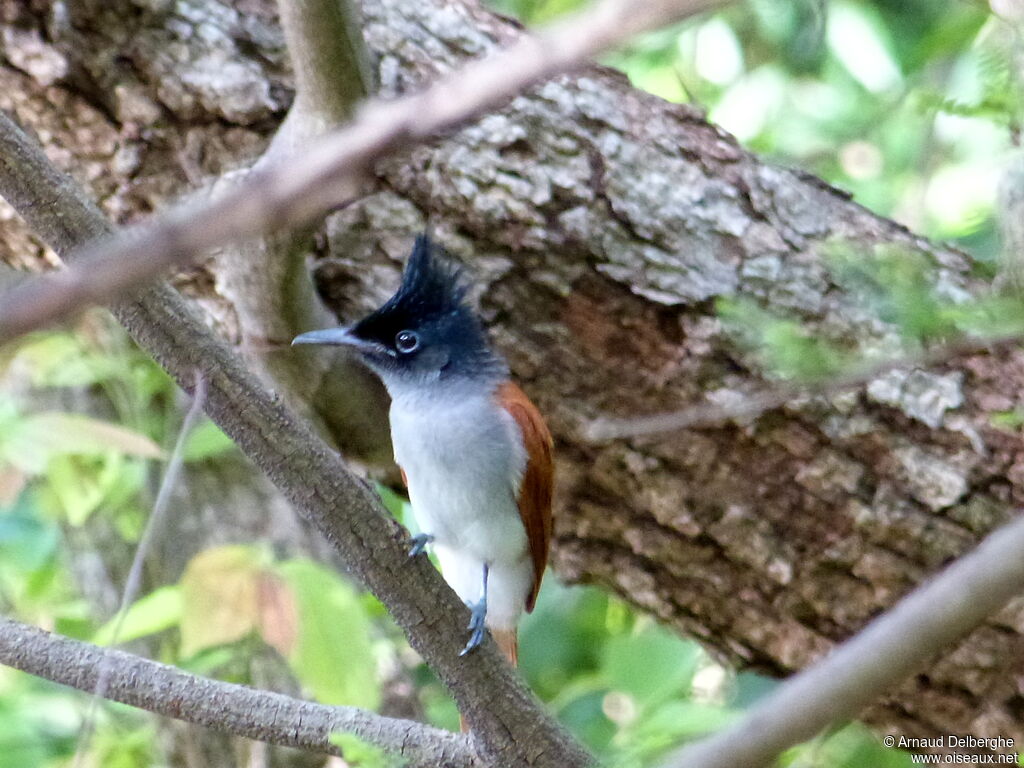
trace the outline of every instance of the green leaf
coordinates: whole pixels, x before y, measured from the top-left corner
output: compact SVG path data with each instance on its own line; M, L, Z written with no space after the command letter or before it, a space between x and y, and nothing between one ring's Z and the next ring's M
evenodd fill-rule
M783 378L804 381L819 381L838 374L848 362L846 353L826 340L818 338L796 321L775 316L749 301L733 299L720 299L717 303L717 310L723 322L742 344L758 354L768 371Z
M72 456L57 456L50 460L45 476L47 483L40 488L56 514L63 515L71 525L78 526L83 524L95 510L102 505L111 512L117 511L134 500L145 479L145 468L140 460L127 458L117 453L109 453L100 458Z
M107 645L112 642L123 643L160 632L178 624L182 615L182 605L181 588L175 584L159 588L134 602L126 612L117 638L112 637L117 623L117 617L111 620L97 631L91 641L97 645Z
M42 766L52 757L51 747L26 708L17 706L16 702L0 701L0 742L4 747L0 752L0 768L12 768L29 765Z
M112 479L120 462L116 461L106 462L98 473L92 465L84 465L70 456L59 456L50 461L46 474L48 483L45 489L56 502L57 511L73 526L80 527L99 506L106 494L106 486Z
M329 734L329 742L339 748L346 764L360 768L395 768L405 762L390 760L385 752L380 748L366 742L353 734L338 732Z
M695 643L683 640L660 627L650 626L638 633L613 636L605 645L602 666L609 688L631 694L642 708L653 706L673 695L687 691L702 655L700 647Z
M611 632L625 631L623 622L628 621L628 609L596 588L573 587L567 589L552 579L545 581L534 611L525 617L520 628L520 668L530 685L542 698L566 701L566 693L581 676L588 678L595 676L600 666L603 646Z
M834 56L859 83L872 92L879 92L896 87L902 83L902 76L898 63L892 56L886 28L871 8L844 2L835 2L830 5L827 29L828 44Z
M679 700L670 700L644 716L640 717L630 726L621 739L626 746L621 760L615 761L613 765L649 765L654 757L683 742L692 740L716 731L729 724L738 713L710 704Z
M860 768L865 765L874 768L909 768L912 763L908 752L884 746L877 737L861 724L852 724L841 728L828 735L819 737L811 741L788 750L780 759L781 765L822 765L831 768Z
M26 367L33 385L39 387L83 387L91 385L118 373L118 360L112 355L90 353L80 338L70 333L44 333L31 337L17 350L16 357L19 364Z
M579 738L591 749L597 752L605 750L615 735L616 725L604 714L602 705L606 691L593 691L584 694L566 703L559 713L559 719Z
M384 506L395 519L411 528L409 523L415 523L410 512L410 505L406 499L388 487L380 483L374 483L374 487Z
M381 698L375 659L370 642L370 624L358 592L334 572L306 559L295 559L280 564L275 571L292 589L298 610L299 626L297 641L289 659L296 676L318 701L329 704L358 706L369 709L376 709Z
M204 420L194 428L187 438L184 446L183 455L184 460L188 462L205 460L228 452L234 449L234 444L231 440L216 424L209 420Z

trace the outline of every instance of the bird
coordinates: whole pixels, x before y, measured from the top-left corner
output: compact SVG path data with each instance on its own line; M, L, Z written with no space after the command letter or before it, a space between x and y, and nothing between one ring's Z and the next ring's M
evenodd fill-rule
M517 626L522 614L533 610L546 567L552 534L553 438L539 410L510 378L508 365L489 342L484 325L467 300L469 285L462 268L425 233L417 237L396 293L379 308L352 325L311 331L297 336L291 343L348 347L381 379L391 398L389 417L394 456L407 490L413 515L420 530L408 553L413 558L432 546L443 577L470 609L469 636L460 656L480 646L486 628L514 667L518 661Z

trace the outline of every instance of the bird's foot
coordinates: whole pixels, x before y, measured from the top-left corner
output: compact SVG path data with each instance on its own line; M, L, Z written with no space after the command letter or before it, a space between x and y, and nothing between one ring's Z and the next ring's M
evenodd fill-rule
M485 621L487 608L486 599L482 599L478 603L469 605L471 612L471 618L469 623L467 629L471 631L470 637L466 645L459 655L464 656L479 646L483 640L485 629Z
M415 557L424 552L426 545L434 540L434 536L426 533L421 533L412 537L413 545L409 550L408 555L410 558Z

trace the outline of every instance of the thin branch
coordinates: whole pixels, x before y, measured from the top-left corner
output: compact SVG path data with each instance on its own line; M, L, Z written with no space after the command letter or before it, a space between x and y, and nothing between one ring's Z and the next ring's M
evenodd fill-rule
M372 89L368 53L363 39L357 11L350 0L278 0L279 14L296 80L296 95L291 110L322 117L322 130L351 116L356 104L370 94Z
M523 34L510 48L482 60L471 62L417 94L386 102L378 100L367 105L357 120L311 144L303 154L254 172L214 201L205 198L176 207L149 224L84 248L77 265L39 278L6 296L0 309L0 344L87 306L125 298L173 265L183 263L216 246L311 222L351 198L374 160L410 144L426 141L488 110L499 107L525 88L572 68L581 61L637 33L719 6L724 0L604 0L597 5L537 35Z
M1024 589L1024 519L1019 519L990 534L973 552L959 559L931 581L917 589L820 662L793 677L732 726L677 753L665 766L673 768L728 768L767 765L786 748L811 738L824 728L856 717L863 709L955 643Z
M327 706L197 676L179 669L117 650L103 649L17 622L0 616L0 663L85 692L95 690L103 669L108 670L106 698L219 731L275 744L332 754L341 754L329 740L333 733L349 733L419 766L450 766L454 768L469 768L478 765L465 737L411 721L384 717L357 708Z
M142 569L151 544L161 529L172 491L176 488L184 463L184 451L187 439L194 425L202 413L206 390L205 380L197 372L192 402L184 418L161 481L157 496L143 532L138 542L122 593L118 610L115 617L109 645L117 645L127 612L139 593L142 582ZM91 739L99 700L105 697L112 672L110 657L104 656L101 662L92 697L80 730L73 766L80 766Z
M334 318L318 296L307 261L312 242L309 230L298 229L269 235L258 240L231 244L217 252L218 290L233 306L248 364L299 413L334 443L345 445L346 458L377 468L392 465L389 431L378 427L386 422L387 400L378 379L348 356L323 354L311 349L299 354L261 354L251 350L277 341L283 348L297 334L334 323ZM279 12L296 81L296 98L266 151L252 166L258 170L290 157L349 117L369 91L369 73L361 27L351 0L278 0ZM320 393L342 385L346 391L326 408L318 408Z
M735 402L724 405L698 405L675 411L639 417L625 418L600 417L585 424L579 430L582 439L593 442L666 433L680 430L714 428L730 421L746 421L798 399L810 396L834 394L861 386L889 371L902 368L928 368L964 355L988 351L1019 343L1024 332L989 338L967 337L933 347L925 351L874 361L847 373L812 383L788 383L766 388L743 395Z
M387 514L367 483L354 476L336 454L260 385L222 341L215 337L177 293L160 283L135 301L114 304L112 312L138 343L188 391L199 369L208 385L206 412L267 476L305 519L318 529L343 557L352 576L360 580L387 608L414 647L451 691L474 732L474 746L484 759L548 768L571 768L591 763L591 757L547 714L489 640L470 656L459 658L469 612L424 558L408 559L408 536ZM41 148L0 112L0 193L61 256L108 226L101 213L69 177L52 167Z

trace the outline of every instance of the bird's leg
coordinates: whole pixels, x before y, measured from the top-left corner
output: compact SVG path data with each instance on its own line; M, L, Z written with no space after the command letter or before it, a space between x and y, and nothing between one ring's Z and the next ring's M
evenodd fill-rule
M434 540L434 536L432 534L424 533L420 533L412 537L413 545L408 552L408 556L411 558L421 554L425 549L426 545Z
M481 599L476 603L469 606L471 610L471 619L467 628L471 631L470 637L460 656L464 656L481 644L485 630L485 622L487 607L487 589L489 566L485 563L483 567L483 591Z

